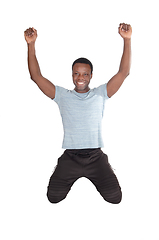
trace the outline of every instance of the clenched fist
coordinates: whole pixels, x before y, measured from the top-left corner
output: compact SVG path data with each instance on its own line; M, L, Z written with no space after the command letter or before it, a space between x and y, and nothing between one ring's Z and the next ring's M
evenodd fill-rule
M122 38L127 39L125 38L130 39L132 34L132 29L131 25L123 23L122 22L119 26L118 31L119 29L119 34L120 34Z
M28 29L24 32L24 36L26 41L28 44L33 43L36 41L37 36L37 32L34 28L30 28Z

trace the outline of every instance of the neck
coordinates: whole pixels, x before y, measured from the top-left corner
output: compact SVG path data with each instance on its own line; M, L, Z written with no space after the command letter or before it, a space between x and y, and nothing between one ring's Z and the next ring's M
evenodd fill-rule
M86 93L90 90L89 86L87 89L79 90L81 89L74 88L75 91L79 93Z

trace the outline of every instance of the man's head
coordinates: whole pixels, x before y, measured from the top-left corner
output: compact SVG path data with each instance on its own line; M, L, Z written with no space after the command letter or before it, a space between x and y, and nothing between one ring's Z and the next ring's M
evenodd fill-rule
M75 60L72 66L72 70L73 82L75 86L75 91L79 92L80 93L84 93L89 91L89 86L88 86L92 77L93 67L92 63L87 59L85 58L80 58L76 60Z

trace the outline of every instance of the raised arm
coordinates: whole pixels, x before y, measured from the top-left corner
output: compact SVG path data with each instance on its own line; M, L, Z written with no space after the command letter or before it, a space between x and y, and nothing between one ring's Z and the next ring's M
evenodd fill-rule
M38 62L36 57L35 48L35 42L37 38L37 31L33 28L28 28L24 33L25 39L28 45L28 66L30 74L32 80L36 83L43 93L52 99L54 99L55 95L55 86L48 80L42 76Z
M129 75L131 63L131 41L132 29L130 25L126 24L122 23L124 24L120 24L119 29L119 33L123 39L124 41L124 47L120 65L118 73L110 79L107 85L107 91L108 97L112 97L119 89L127 76Z

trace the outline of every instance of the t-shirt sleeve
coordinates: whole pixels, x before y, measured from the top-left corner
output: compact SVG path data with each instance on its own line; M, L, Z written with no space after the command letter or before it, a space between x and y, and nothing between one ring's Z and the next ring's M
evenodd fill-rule
M108 95L107 94L107 83L102 85L101 85L97 88L95 89L97 94L101 95L105 100L109 99Z
M60 96L60 87L59 86L55 86L55 98L53 99L57 104Z
M55 98L53 100L59 105L61 97L66 94L67 90L67 89L64 88L59 86L55 86Z

